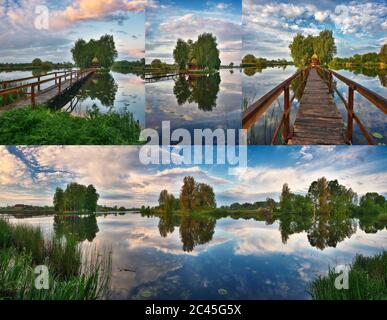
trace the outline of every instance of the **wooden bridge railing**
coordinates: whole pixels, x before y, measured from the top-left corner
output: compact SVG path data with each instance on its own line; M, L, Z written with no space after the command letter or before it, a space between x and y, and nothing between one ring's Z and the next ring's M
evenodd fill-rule
M265 112L282 93L284 93L284 110L280 124L278 125L272 138L271 144L275 144L278 138L281 128L284 127L283 134L285 141L290 137L290 112L292 103L295 98L295 93L290 99L290 86L293 80L300 78L304 84L309 73L309 68L305 68L297 72L270 91L263 96L258 100L251 105L243 112L242 119L242 125L244 129L248 129L255 123L258 118L262 116Z
M92 68L88 69L74 70L64 71L60 71L49 73L45 75L39 76L35 76L11 80L8 80L0 82L0 96L3 96L3 104L6 105L7 103L7 99L10 94L16 94L17 97L20 96L21 92L26 95L30 95L31 105L34 107L36 104L36 96L49 90L53 90L57 86L59 95L62 91L62 86L66 81L70 81L70 85L78 81L86 76L91 72L93 72L97 69ZM8 86L13 83L19 83L23 81L33 80L35 79L38 81L29 82L24 84L18 85L11 87ZM41 85L54 81L53 85L41 90ZM46 79L41 79L48 76L53 76ZM23 90L27 90L24 93Z
M354 110L354 92L356 91L379 109L385 113L383 114L387 114L387 99L374 92L355 82L332 70L316 66L319 71L327 76L327 82L330 93L336 92L344 104L347 111L347 137L348 141L352 142L353 136L353 120L355 120L357 124L367 141L371 145L375 144L371 136L359 118L356 114ZM347 102L332 81L334 77L342 82L348 86L348 100Z

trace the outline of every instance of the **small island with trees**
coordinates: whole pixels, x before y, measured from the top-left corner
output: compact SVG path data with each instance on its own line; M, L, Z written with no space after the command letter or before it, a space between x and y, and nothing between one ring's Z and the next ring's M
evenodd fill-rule
M216 37L210 33L204 33L199 35L196 41L189 39L186 41L179 38L176 43L175 47L173 51L174 64L168 64L158 59L152 60L150 64L146 66L146 72L153 74L171 73L172 72L182 74L211 74L217 72L221 67L221 61L219 56L220 52L218 46ZM230 63L229 68L235 67L233 63Z

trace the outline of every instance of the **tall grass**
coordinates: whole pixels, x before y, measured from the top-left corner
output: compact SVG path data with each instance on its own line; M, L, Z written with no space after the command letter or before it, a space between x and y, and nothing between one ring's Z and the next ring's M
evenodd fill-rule
M40 229L28 226L12 225L6 221L0 219L0 299L38 299L69 300L100 299L105 297L108 292L111 270L111 253L106 249L101 253L97 251L95 247L83 249L72 238L53 238L46 241ZM35 280L34 267L38 265L47 265L49 272L49 290L39 290L35 288Z
M95 113L86 118L76 117L66 112L58 111L53 111L41 106L35 108L29 107L13 109L0 114L0 144L6 145L104 145L139 144L139 135L141 130L140 126L134 118L132 113L126 110L119 112Z
M335 280L338 275L331 269L326 277L318 277L311 283L310 293L313 299L318 300L387 300L387 251L373 257L365 257L361 255L356 256L352 264L348 281L349 288L339 290L334 287Z

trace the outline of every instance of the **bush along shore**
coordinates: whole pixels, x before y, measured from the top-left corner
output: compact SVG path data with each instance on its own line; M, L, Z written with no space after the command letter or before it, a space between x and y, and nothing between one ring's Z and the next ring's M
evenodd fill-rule
M0 300L78 300L92 300L105 298L108 293L111 271L111 254L108 249L101 253L94 248L82 250L75 240L67 237L54 237L48 240L44 238L42 231L38 228L28 226L11 224L5 220L0 219ZM36 287L36 280L35 267L43 265L48 268L48 289L40 289Z
M51 110L42 106L37 106L36 108L28 107L15 109L0 113L0 144L5 145L104 145L116 145L139 144L140 126L129 111L101 113L97 110L93 109L84 117L77 117L65 112Z
M313 299L318 300L387 300L387 251L372 257L365 257L361 255L356 256L351 266L348 276L348 289L337 290L335 286L335 281L339 274L335 273L333 269L329 271L327 276L320 276L313 281L310 289L310 293Z

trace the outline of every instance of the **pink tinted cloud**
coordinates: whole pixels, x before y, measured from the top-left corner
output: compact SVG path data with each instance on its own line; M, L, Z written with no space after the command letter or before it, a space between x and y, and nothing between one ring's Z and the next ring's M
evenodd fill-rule
M72 5L68 6L62 11L57 11L53 13L53 18L50 24L50 27L57 29L63 28L70 24L80 21L95 20L102 19L111 14L118 11L131 12L143 12L147 0L92 0L94 1L86 0L75 0Z

